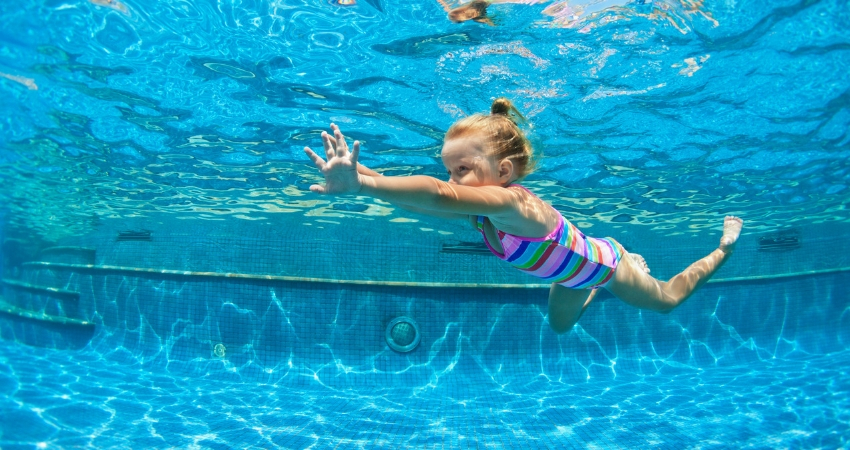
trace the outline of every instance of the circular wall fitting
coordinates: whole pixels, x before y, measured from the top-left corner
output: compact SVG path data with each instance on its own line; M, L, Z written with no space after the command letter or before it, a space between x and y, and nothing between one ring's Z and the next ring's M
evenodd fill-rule
M394 319L387 326L385 335L387 343L393 350L403 353L409 352L415 349L418 345L420 341L420 335L419 328L416 322L411 318L402 316Z

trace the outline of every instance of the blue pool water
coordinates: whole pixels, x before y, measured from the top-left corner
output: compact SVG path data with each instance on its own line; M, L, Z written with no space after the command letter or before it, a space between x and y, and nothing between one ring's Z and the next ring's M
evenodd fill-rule
M844 1L556 1L490 5L493 24L449 22L441 3L359 0L351 7L327 0L300 2L154 2L83 0L0 3L0 273L0 448L846 448L850 439L850 278L850 190L850 11ZM525 184L592 236L613 236L631 251L645 255L655 277L668 278L716 246L723 214L741 215L747 223L733 258L693 297L667 316L635 309L603 293L570 332L559 336L547 327L546 288L482 252L480 237L465 224L433 220L363 196L319 197L307 189L320 178L302 153L332 121L363 144L362 163L387 175L445 175L438 157L443 133L455 119L486 109L494 97L509 96L530 119L529 137L545 158ZM386 326L401 316L417 323L421 343L410 353L397 353L386 343Z

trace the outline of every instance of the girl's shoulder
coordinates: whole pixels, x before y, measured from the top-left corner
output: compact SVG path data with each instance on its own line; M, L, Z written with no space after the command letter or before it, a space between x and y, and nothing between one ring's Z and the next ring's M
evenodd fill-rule
M490 221L501 231L518 236L525 236L534 238L546 236L560 223L561 215L554 208L524 186L517 184L512 184L504 188L511 191L516 197L516 208L511 214L489 217Z
M515 183L505 187L510 190L524 197L540 200L540 198L530 190L523 185Z

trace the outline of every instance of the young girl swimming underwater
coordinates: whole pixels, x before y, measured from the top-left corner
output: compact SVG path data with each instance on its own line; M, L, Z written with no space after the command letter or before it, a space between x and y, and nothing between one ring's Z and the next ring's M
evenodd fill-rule
M678 306L711 277L731 255L744 223L736 216L725 216L719 247L666 282L652 278L643 257L627 252L615 239L587 237L558 211L516 182L534 170L533 149L515 121L523 118L509 100L500 97L493 102L490 115L477 114L457 121L446 133L441 155L449 176L448 182L427 176L383 176L357 163L361 144L356 140L351 151L337 125L331 124L333 135L323 132L322 137L326 160L309 148L304 150L325 178L325 185L311 185L311 191L321 194L354 194L371 196L390 202L404 209L437 217L468 220L479 231L491 252L520 270L552 283L548 303L549 323L554 331L561 333L570 329L591 302L598 288L604 288L623 301L636 307L666 313Z

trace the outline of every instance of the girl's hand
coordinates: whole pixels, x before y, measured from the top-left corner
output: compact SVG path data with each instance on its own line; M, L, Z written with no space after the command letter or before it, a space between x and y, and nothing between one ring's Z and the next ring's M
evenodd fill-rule
M321 194L348 194L360 192L361 184L357 169L357 160L359 155L360 145L359 141L355 141L351 152L338 126L331 124L332 135L322 131L322 138L327 162L308 147L303 150L325 177L325 185L310 185L310 191Z

